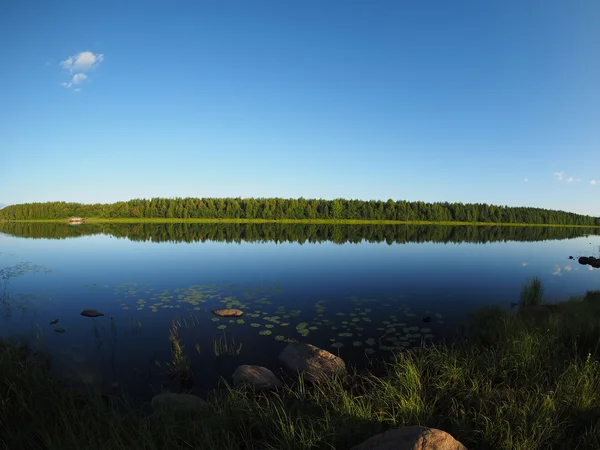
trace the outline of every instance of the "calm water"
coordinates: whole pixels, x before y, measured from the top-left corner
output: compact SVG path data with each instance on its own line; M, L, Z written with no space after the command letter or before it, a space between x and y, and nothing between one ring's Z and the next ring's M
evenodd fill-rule
M279 371L278 355L289 338L311 343L329 350L356 364L447 334L465 320L469 312L486 304L499 304L510 309L509 302L518 300L521 285L532 276L540 276L546 289L545 300L556 301L600 287L600 271L568 259L568 255L598 255L600 243L599 230L528 227L490 227L255 225L178 224L110 225L0 224L0 266L5 283L3 315L0 319L0 334L4 337L14 335L35 338L54 355L54 371L66 378L83 379L106 390L115 381L134 397L146 398L167 382L163 364L171 360L170 332L175 321L191 364L197 391L215 387L221 377L228 378L238 364L259 364ZM242 346L239 356L215 357L213 345L219 339ZM209 311L225 307L241 308L245 313L241 320L218 319ZM106 315L96 319L82 317L79 312L92 307ZM60 326L65 333L53 331Z

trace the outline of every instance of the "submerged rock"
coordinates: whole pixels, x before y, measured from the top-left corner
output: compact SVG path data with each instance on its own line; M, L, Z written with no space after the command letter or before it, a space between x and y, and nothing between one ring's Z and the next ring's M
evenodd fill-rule
M272 371L265 367L254 365L239 365L232 376L234 386L244 384L249 385L256 389L272 389L280 387L282 383L274 374Z
M152 399L151 402L152 409L158 412L163 411L192 412L202 411L208 406L208 402L195 395L187 394L180 394L168 392L155 395Z
M97 311L98 310L90 309L85 309L79 314L86 317L96 318L94 317L97 317L104 316L104 314Z
M456 440L449 434L441 430L431 428L416 426L403 427L376 435L360 444L351 448L351 450L467 450L465 446Z
M237 309L222 309L218 310L213 310L212 313L220 317L240 317L244 314L241 310Z
M345 363L342 358L338 357L327 351L312 345L297 342L293 342L288 344L279 357L286 367L292 370L302 372L308 381L314 382L324 377L331 376L337 373L345 372Z

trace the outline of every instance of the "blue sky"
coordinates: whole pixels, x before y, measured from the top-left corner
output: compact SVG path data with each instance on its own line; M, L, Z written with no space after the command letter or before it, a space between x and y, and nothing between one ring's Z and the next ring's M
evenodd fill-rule
M597 0L419 1L301 1L91 2L6 0L0 3L0 45L3 62L0 79L0 204L40 201L110 202L132 198L203 196L343 198L478 202L559 209L600 216L600 31L600 4Z

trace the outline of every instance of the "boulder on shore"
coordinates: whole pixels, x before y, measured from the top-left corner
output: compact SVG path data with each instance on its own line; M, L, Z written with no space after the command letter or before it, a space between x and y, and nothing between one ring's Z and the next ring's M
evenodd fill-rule
M456 440L449 434L441 430L431 428L416 426L408 426L392 430L373 436L362 443L351 448L351 450L467 450L466 447Z
M241 310L237 309L221 309L217 310L213 310L212 313L220 317L240 317L244 314Z
M187 394L180 394L168 392L164 392L156 395L152 398L151 403L153 410L160 412L166 411L189 412L196 412L201 411L208 406L208 402L195 395Z
M272 371L265 367L254 365L239 365L236 369L232 376L233 384L237 386L243 384L248 385L256 389L272 389L280 387L282 383L275 375Z
M293 342L288 344L279 356L279 358L288 369L295 371L302 372L308 381L315 382L325 377L331 376L337 373L344 373L346 368L345 363L342 358L338 357L327 351L312 345L298 342Z

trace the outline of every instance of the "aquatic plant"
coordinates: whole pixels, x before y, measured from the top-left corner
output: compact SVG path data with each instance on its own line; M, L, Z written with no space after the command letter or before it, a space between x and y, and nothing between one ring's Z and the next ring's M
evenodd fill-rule
M529 282L524 284L521 289L520 298L520 306L540 306L542 302L543 288L541 284L541 280L537 277L533 277Z
M239 343L237 346L234 338L232 336L231 341L228 341L227 337L224 332L223 336L218 339L213 339L213 350L215 357L228 356L239 356L242 350L243 343Z
M183 352L184 348L179 337L179 328L182 324L177 321L173 321L169 336L169 340L171 343L171 362L167 362L168 371L171 376L175 376L183 380L188 380L192 378L189 359Z

